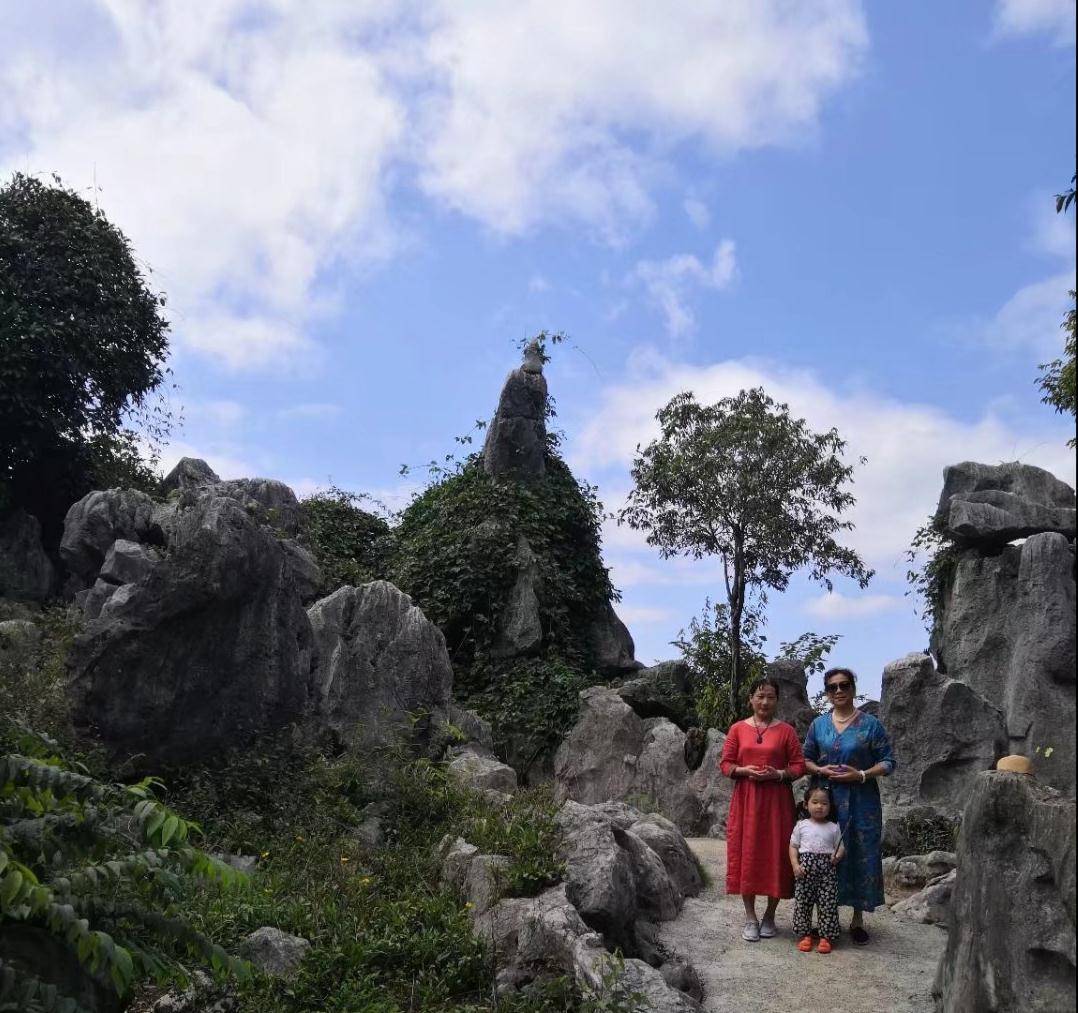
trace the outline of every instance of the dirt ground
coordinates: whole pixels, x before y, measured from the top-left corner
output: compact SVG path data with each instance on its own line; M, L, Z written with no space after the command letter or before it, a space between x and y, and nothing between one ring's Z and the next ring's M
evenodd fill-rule
M947 936L942 928L901 920L882 907L865 919L872 940L868 947L853 947L844 937L830 955L799 952L791 933L792 901L783 901L777 912L777 937L750 944L739 937L745 917L740 897L725 894L725 841L698 837L688 842L710 876L711 884L699 897L688 899L678 918L663 925L662 940L696 967L706 990L704 1009L716 1013L933 1013L931 986ZM849 911L839 910L845 930Z

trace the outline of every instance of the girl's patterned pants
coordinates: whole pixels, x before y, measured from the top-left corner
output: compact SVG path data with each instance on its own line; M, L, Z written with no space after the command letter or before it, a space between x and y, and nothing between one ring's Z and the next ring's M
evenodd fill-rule
M812 912L814 904L817 910L819 932L821 937L833 942L840 934L837 899L837 877L835 868L831 863L831 856L827 854L800 852L798 858L805 875L796 881L793 932L797 939L809 934L812 924Z

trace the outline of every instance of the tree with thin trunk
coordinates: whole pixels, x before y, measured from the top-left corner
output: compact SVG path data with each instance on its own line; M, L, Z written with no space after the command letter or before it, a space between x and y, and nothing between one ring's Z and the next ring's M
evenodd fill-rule
M837 543L835 535L854 526L840 516L856 502L847 488L854 470L842 458L846 445L835 429L815 434L783 404L777 404L759 387L707 406L696 402L691 392L680 393L656 414L662 434L642 450L638 447L632 470L634 488L618 517L619 522L647 532L647 543L658 548L664 558L680 555L721 558L731 629L730 709L736 714L742 683L742 629L748 589L785 591L794 572L805 570L810 578L832 591L831 574L849 577L865 588L873 575L855 551Z

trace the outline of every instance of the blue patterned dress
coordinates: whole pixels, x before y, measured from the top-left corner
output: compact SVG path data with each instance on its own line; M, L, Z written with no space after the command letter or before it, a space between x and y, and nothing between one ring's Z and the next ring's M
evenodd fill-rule
M884 903L881 844L882 840L882 809L878 782L870 778L865 784L829 782L838 814L838 822L844 833L846 856L838 867L838 904L869 912ZM862 771L882 762L891 773L896 766L891 745L883 725L874 716L861 712L843 732L837 733L829 713L816 718L810 727L804 745L804 758L820 766L843 764Z

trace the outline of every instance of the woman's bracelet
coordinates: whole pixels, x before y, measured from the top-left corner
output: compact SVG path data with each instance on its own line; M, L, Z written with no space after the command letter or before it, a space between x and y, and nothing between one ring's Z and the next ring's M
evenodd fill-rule
M861 770L859 771L861 778L861 783L864 784L867 782L867 775L865 770Z

